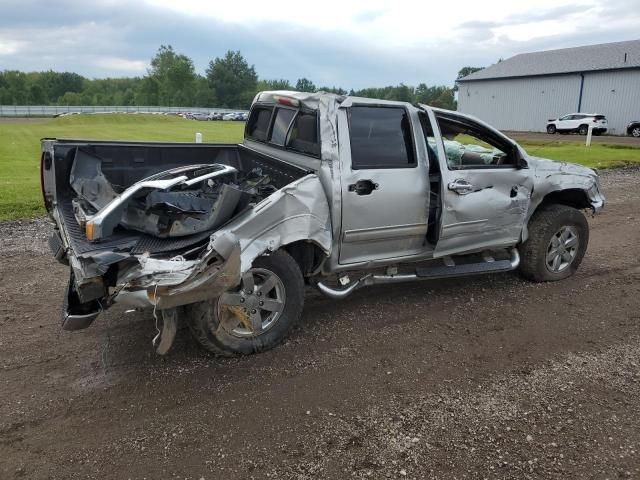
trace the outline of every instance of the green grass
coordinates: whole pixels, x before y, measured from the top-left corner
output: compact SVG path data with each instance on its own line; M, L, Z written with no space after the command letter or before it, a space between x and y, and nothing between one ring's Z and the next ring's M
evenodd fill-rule
M0 220L25 218L44 215L40 190L40 139L44 137L79 139L161 141L194 142L196 132L202 132L204 142L238 143L242 141L244 123L234 122L200 122L169 116L146 115L107 114L105 115L76 115L52 119L24 120L6 121L0 118Z
M614 145L592 144L589 148L582 144L563 143L559 144L544 145L527 143L520 143L530 155L546 158L559 161L564 161L597 168L611 168L640 163L640 148L630 146Z
M194 142L195 132L202 132L204 142L236 143L241 141L243 124L234 122L196 122L175 117L151 115L106 114L102 115L80 115L51 119L42 119L6 121L0 118L0 220L27 218L44 214L39 182L40 138L47 137L82 139L160 141L175 141ZM626 148L622 146L596 145L590 146L556 142L548 144L522 142L522 145L530 154L555 160L572 162L599 168L616 167L640 162L640 148Z
M585 166L599 168L611 168L640 163L640 148L632 145L620 145L592 144L589 148L582 143L564 142L560 139L549 142L535 141L525 141L517 142L531 155L554 160L580 164ZM469 143L483 146L489 149L494 148L468 135L459 135L454 139L462 143Z

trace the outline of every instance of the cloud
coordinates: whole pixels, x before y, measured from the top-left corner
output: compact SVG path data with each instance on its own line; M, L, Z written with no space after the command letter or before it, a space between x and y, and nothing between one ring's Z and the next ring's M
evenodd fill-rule
M603 4L594 0L561 4L556 0L538 0L534 6L507 0L459 1L455 9L443 2L398 2L390 4L381 0L352 1L327 0L314 10L301 7L299 1L285 0L266 7L263 2L205 2L194 0L150 0L137 2L121 0L62 0L55 2L43 0L3 0L0 22L0 69L43 70L49 69L75 71L89 77L142 75L160 44L171 44L178 51L192 57L199 73L204 73L209 61L231 49L240 50L262 78L309 78L319 85L355 88L403 83L452 84L459 69L465 65L483 66L522 52L636 38L640 9L613 3ZM640 0L630 0L635 6L640 6Z
M0 37L0 55L14 55L18 53L22 46L22 42L14 39L4 39Z
M94 59L92 63L98 68L103 70L119 72L124 74L139 75L144 74L148 66L148 62L140 60L132 60L124 58L114 57L100 57Z

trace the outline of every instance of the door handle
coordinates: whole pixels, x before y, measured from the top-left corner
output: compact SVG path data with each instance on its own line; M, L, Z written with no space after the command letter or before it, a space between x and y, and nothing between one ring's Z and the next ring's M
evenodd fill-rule
M465 195L473 192L474 188L472 184L467 181L463 179L456 179L448 184L448 189L457 193L461 195Z
M373 190L377 190L380 186L378 184L373 182L370 180L359 180L354 184L348 185L348 189L350 192L354 192L358 195L367 195L371 194Z

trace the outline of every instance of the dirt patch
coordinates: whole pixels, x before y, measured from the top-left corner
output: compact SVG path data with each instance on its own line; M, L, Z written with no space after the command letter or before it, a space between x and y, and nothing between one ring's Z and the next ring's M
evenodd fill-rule
M329 300L310 290L301 324L281 347L265 354L235 359L214 359L202 352L182 329L170 356L161 359L152 352L154 322L151 312L127 313L117 306L103 314L89 330L70 333L59 328L59 307L68 272L45 252L46 220L0 223L0 437L0 478L167 478L196 479L297 478L640 478L640 242L640 170L631 168L602 174L607 205L603 215L591 219L591 245L578 275L557 284L534 284L521 280L516 273L363 289L341 302Z

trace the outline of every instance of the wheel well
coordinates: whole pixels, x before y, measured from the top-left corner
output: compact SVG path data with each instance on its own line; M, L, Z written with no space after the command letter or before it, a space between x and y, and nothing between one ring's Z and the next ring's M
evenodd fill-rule
M585 192L580 189L566 189L552 192L546 195L538 207L539 208L551 204L560 204L570 206L579 209L591 208L591 204Z
M304 277L311 275L319 267L326 256L323 250L316 244L310 241L300 240L284 246L283 249L289 253L299 266Z

